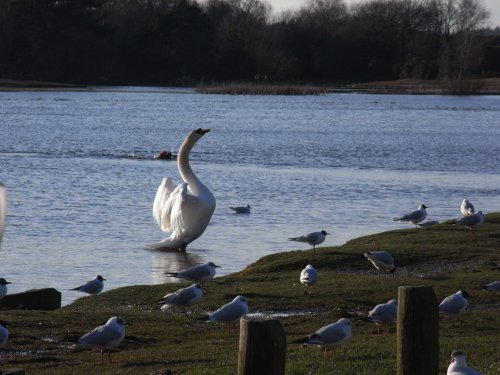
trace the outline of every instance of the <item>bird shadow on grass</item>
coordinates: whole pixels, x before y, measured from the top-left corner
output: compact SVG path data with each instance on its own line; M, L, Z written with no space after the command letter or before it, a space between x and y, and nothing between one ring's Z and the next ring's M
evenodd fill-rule
M196 360L163 360L141 361L128 361L122 364L122 367L127 367L131 366L142 367L158 366L160 365L165 366L169 366L183 364L187 363L192 364L207 364L215 362L215 359L198 359Z

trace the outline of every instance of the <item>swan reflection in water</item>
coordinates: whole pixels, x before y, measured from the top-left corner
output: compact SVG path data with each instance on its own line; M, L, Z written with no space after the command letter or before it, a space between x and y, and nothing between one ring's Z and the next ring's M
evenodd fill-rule
M186 282L167 275L164 272L178 272L206 262L207 261L200 256L192 253L180 252L176 250L168 251L150 250L152 262L152 279L153 283L161 284L163 283Z

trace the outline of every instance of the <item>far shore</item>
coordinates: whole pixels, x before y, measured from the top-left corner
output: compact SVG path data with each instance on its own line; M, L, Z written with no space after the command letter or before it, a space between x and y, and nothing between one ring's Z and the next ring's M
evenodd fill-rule
M421 80L407 79L361 83L322 84L296 83L246 82L235 82L211 84L201 84L195 87L196 92L207 94L259 95L317 95L329 93L354 93L379 94L439 95L500 95L500 78L486 78L482 79L469 79L460 81L438 80ZM0 79L0 91L85 91L90 90L89 86L82 84L68 84L64 83ZM143 86L159 87L157 85L152 85L144 84Z

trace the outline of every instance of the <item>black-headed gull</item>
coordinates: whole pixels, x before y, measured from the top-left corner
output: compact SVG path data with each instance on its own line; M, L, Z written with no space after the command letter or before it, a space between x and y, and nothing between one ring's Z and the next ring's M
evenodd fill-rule
M101 275L97 275L95 278L78 287L70 289L88 294L93 295L100 293L103 290L104 286L104 281L107 279L104 279Z
M387 303L381 304L376 305L373 309L369 311L368 316L368 320L375 323L377 326L377 330L380 334L380 325L385 323L386 324L392 323L396 321L397 315L398 303L396 299L390 299Z
M466 309L468 305L468 301L469 295L466 291L461 290L443 299L439 306L439 312L446 314L458 314L463 313Z
M203 317L197 319L200 320L205 320L211 322L232 323L236 323L249 312L248 303L244 296L238 295L230 302L225 304L215 311Z
M309 264L301 271L300 276L300 282L307 287L309 287L317 283L318 279L318 275L316 269L310 264ZM307 290L306 288L303 293L306 294Z
M396 269L393 256L389 252L385 251L373 251L364 253L364 255L373 265L376 269L390 272L393 276Z
M500 280L496 281L495 281L488 284L484 285L482 289L488 290L489 291L500 292Z
M416 227L418 223L422 222L427 216L426 208L429 208L424 204L420 204L417 210L412 212L393 219L394 221L409 222L413 223Z
M289 238L289 240L294 241L306 243L313 246L313 250L314 250L316 245L323 243L325 239L328 234L325 230L322 230L318 232L313 232L297 237Z
M0 300L7 294L8 290L7 285L12 283L8 281L4 278L0 278Z
M447 375L482 375L480 372L467 366L465 355L462 351L454 350L451 354L451 362L447 369Z
M460 210L463 216L466 216L471 215L475 213L475 209L472 203L466 198L462 201L460 208Z
M456 224L465 226L472 230L477 227L483 224L484 222L484 216L482 212L483 211L479 211L475 213L470 215L464 216L460 218L453 222Z
M306 346L314 345L319 347L324 348L324 354L325 360L328 349L332 348L334 353L334 349L348 343L352 337L351 322L348 318L341 318L337 322L322 327L313 333L304 338L302 338L292 341L294 343L300 343ZM335 362L335 354L334 355L334 364Z
M108 320L106 324L97 327L89 333L81 337L78 341L79 344L92 347L92 348L101 349L101 356L102 364L104 361L104 351L108 350L109 361L111 364L111 350L122 342L125 336L125 321L120 317L114 316Z
M6 329L7 324L5 322L1 321L0 322L0 348L4 348L7 344L7 343L9 336L9 332L7 328Z
M197 304L201 300L203 293L202 288L200 284L193 284L191 286L179 289L175 292L166 294L158 303L163 305L159 308L164 312L173 307L188 307Z
M235 212L235 213L242 214L247 214L251 212L251 206L249 205L245 205L247 206L230 206L229 208Z
M188 269L178 272L170 272L164 273L171 277L182 279L194 282L199 282L207 280L211 280L215 276L216 268L220 267L213 262L209 262L204 264L192 267Z

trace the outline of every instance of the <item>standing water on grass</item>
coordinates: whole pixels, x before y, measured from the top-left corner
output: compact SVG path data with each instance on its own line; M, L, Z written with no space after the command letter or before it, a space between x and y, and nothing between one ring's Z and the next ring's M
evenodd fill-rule
M340 245L355 237L400 228L412 228L411 224L393 222L392 218L414 210L423 202L429 207L427 220L446 220L460 216L460 203L465 196L482 212L500 211L500 96L435 96L336 94L313 96L266 96L202 95L188 89L118 88L95 88L85 92L0 92L0 178L8 190L8 210L6 228L1 249L0 276L14 283L9 286L9 293L35 288L53 287L63 292L63 305L82 295L68 289L79 286L99 273L106 278L104 291L127 285L175 282L164 274L210 261L219 265L217 276L238 271L267 254L309 248L308 244L289 242L288 238L323 229L330 233L321 246ZM165 148L176 153L188 131L199 127L212 129L192 148L191 163L196 174L215 196L218 204L209 226L202 237L190 244L186 253L147 251L144 246L168 237L154 224L151 211L156 190L164 176L172 176L175 184L181 183L175 160L153 160L154 155ZM250 214L235 214L228 207L248 204L253 208Z

